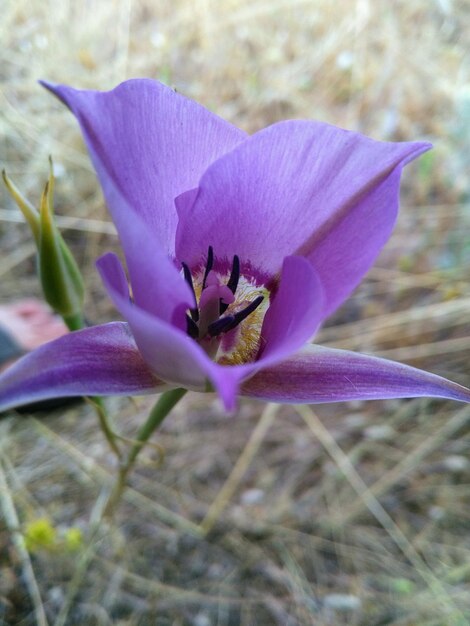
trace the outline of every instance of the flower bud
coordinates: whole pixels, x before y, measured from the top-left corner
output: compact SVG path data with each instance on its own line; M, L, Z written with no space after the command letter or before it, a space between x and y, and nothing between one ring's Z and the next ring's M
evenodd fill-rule
M22 212L31 229L37 245L39 241L39 213L35 208L21 193L7 175L5 170L2 170L2 175L4 183L7 189L15 202Z
M83 280L77 264L71 252L54 221L53 202L54 180L51 159L49 178L41 197L39 212L25 199L3 171L3 178L8 190L25 217L32 231L38 250L38 272L45 299L55 312L59 313L72 330L81 327L84 292Z

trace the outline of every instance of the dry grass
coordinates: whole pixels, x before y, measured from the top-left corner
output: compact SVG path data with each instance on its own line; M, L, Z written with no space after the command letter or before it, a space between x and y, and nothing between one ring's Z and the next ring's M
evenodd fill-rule
M324 406L317 409L281 407L267 416L252 438L264 406L243 401L236 416L227 418L211 396L189 394L155 439L167 452L162 464L153 448L145 452L115 523L91 533L96 499L109 484L114 465L88 405L65 409L39 419L13 417L0 421L2 500L0 618L5 624L52 625L327 626L345 624L371 626L463 626L470 622L470 511L469 410L454 403L420 400ZM51 152L57 167L58 211L88 280L87 315L97 322L114 316L92 268L97 254L116 245L92 170L71 115L36 85L38 77L85 87L109 88L127 77L142 75L162 79L249 131L287 117L313 117L363 131L381 139L432 139L436 151L408 169L404 187L404 205L397 231L369 278L322 332L323 343L382 354L407 361L468 384L470 219L467 182L470 109L469 74L470 5L467 0L335 0L215 0L49 2L4 0L0 30L0 162L24 190L37 198ZM0 198L1 299L38 293L31 240L4 193ZM47 515L60 531L74 525L83 528L86 543L77 553L47 549L25 554L22 531L29 521ZM147 401L110 400L118 430L130 438L150 407ZM202 536L197 526L213 511L210 534Z

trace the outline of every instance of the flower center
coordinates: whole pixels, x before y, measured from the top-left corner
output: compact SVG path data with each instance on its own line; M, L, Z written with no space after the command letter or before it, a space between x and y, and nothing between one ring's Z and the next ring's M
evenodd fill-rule
M214 256L213 249L210 245L205 266L192 274L187 264L182 262L184 277L193 292L197 305L186 314L187 333L199 343L208 354L218 362L226 364L238 364L254 360L260 347L260 333L263 319L269 303L269 293L267 289L256 284L255 280L241 274L239 257L235 254L230 271L222 272L214 270Z

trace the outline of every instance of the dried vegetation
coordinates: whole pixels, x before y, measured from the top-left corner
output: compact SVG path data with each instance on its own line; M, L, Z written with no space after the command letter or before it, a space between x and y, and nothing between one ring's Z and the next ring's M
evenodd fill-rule
M243 400L236 416L226 417L212 396L189 394L154 439L161 448L147 448L114 522L92 533L94 504L108 485L115 464L88 405L81 405L38 417L7 417L0 421L2 521L0 528L0 623L24 625L301 626L463 626L470 623L470 433L470 409L453 403L422 400L274 409ZM431 139L437 148L408 169L403 192L403 207L397 231L366 281L323 331L320 340L331 345L378 353L424 367L468 384L470 340L470 229L469 184L470 96L469 79L470 7L468 0L251 0L146 0L72 1L4 0L0 28L0 160L13 179L35 199L46 176L48 153L54 155L57 178L57 211L88 280L87 316L96 323L115 316L92 267L96 255L117 245L73 117L35 84L38 77L90 88L109 88L131 75L159 78L250 132L283 118L315 117L385 139ZM0 196L1 300L37 293L32 240L4 192ZM68 528L81 528L84 540L74 552L59 546L25 551L21 533L38 518L48 518L60 537ZM109 401L118 431L131 438L149 408L148 399ZM198 527L208 514L213 528L204 537Z

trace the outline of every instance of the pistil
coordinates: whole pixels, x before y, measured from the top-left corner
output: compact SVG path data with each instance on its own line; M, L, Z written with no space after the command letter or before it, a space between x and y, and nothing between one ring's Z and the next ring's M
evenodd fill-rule
M234 302L235 296L226 285L221 285L215 272L211 270L206 277L206 285L201 294L199 305L199 336L202 338L208 334L208 329L212 323L216 321L220 315L220 307L222 303L228 306Z

